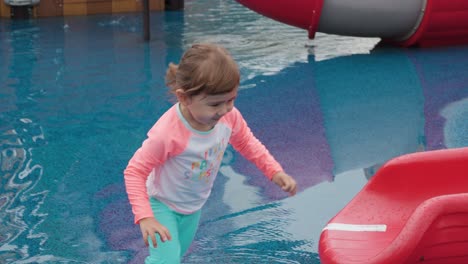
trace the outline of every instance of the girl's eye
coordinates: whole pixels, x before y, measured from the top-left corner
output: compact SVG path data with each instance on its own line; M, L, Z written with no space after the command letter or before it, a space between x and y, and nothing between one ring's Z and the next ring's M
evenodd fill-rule
M209 106L214 107L218 107L223 104L226 103L230 104L231 103L236 99L234 97L233 99L229 99L229 100L224 102L216 103L209 104Z

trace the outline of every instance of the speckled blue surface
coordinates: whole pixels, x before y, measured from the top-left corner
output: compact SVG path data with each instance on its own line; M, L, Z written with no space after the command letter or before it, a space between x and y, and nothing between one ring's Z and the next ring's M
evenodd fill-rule
M306 32L262 17L231 1L207 1L186 1L185 12L152 12L152 40L148 44L142 41L140 14L40 19L29 21L0 20L0 263L141 263L147 253L130 210L124 189L122 171L154 122L173 102L164 85L164 75L168 62L177 62L184 49L193 42L210 41L226 46L238 62L242 73L241 88L236 104L253 130L299 184L299 194L288 198L260 174L258 170L229 148L226 154L212 194L204 209L199 232L183 263L319 263L317 244L322 227L352 198L383 163L396 156L417 151L468 146L468 46L427 49L405 49L375 46L379 40L342 37L318 34L316 40L308 40Z

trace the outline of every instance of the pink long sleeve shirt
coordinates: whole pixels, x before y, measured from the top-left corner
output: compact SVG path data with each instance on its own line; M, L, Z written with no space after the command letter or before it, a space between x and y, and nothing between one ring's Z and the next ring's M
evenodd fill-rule
M200 209L204 204L209 196L226 148L229 143L247 159L255 164L270 181L274 174L283 170L281 166L273 157L264 146L252 133L239 111L235 108L220 119L214 128L209 131L204 132L193 129L183 116L177 103L164 114L149 131L146 139L130 160L124 172L126 189L135 219L135 224L145 217L154 217L149 201L149 196L154 197L164 203L177 212L184 214L190 214Z

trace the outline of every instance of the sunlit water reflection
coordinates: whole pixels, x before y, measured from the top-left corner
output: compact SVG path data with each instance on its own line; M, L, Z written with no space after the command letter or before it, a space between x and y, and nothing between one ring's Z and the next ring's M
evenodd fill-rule
M269 182L252 166L231 149L227 151L211 197L204 209L200 229L184 263L318 263L317 244L321 229L330 218L349 201L384 162L397 155L421 150L467 146L468 47L456 47L422 50L375 46L379 40L318 34L316 40L307 40L307 32L262 17L232 1L186 1L185 12L152 13L152 42L144 43L141 39L141 18L139 14L41 19L29 21L0 21L0 148L1 152L0 219L0 263L141 263L147 253L132 217L123 186L122 170L152 124L172 103L162 80L168 63L177 61L185 48L194 42L209 41L220 43L229 49L239 64L242 75L240 96L236 103L253 130L289 172L297 178L300 191L297 196L289 198Z

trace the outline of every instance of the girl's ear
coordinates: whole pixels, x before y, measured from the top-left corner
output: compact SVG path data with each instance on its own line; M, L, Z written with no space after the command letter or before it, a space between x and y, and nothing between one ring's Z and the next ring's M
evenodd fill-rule
M177 99L181 104L185 105L189 105L191 103L191 99L189 95L187 95L183 89L177 89L175 92Z

